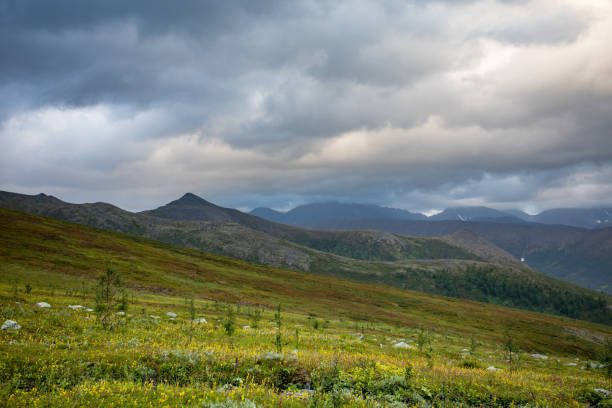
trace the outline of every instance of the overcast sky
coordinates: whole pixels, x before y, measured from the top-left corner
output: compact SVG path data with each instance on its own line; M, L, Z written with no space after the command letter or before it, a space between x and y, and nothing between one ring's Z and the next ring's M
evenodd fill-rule
M612 0L584 0L426 1L420 0L296 2L123 0L89 2L81 1L0 0L0 189L25 193L44 192L72 202L107 201L131 210L151 209L190 191L219 204L245 209L263 206L285 209L307 202L331 200L372 203L420 211L463 205L486 205L497 208L519 208L531 211L564 206L588 207L612 204Z

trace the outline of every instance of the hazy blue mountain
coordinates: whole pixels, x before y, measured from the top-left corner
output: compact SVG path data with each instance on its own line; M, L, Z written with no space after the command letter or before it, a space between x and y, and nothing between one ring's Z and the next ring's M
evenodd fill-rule
M258 217L266 219L270 221L279 222L284 222L285 213L268 208L262 207L258 207L251 211L250 214Z
M599 228L612 227L612 208L593 208L589 209L569 208L561 208L557 209L552 209L544 211L532 217L532 221L547 224L559 224L585 228Z
M310 226L319 222L338 219L363 219L374 220L378 219L399 220L424 220L428 218L421 214L409 212L405 210L365 204L330 202L324 203L315 203L299 206L285 213L280 212L266 208L258 208L249 213L270 220L296 226Z

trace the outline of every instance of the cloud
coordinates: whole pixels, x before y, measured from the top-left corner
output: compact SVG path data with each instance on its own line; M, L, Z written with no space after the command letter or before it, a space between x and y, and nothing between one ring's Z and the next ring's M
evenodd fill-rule
M32 1L6 2L0 9L0 93L0 188L28 192L49 192L74 201L106 200L134 209L145 209L190 190L227 205L249 208L264 204L279 208L314 200L335 199L377 203L422 210L467 203L502 207L545 208L562 204L582 206L612 203L610 173L612 162L612 55L608 51L612 30L612 7L607 0L427 1L370 1L289 3L236 1L216 3L187 1L179 7L163 1L112 1L94 4L66 0L47 5Z

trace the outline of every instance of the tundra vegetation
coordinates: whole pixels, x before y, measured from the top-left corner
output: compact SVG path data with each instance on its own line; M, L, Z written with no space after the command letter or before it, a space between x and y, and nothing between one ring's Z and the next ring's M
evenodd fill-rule
M13 407L119 406L126 407L456 407L564 407L611 406L609 371L612 329L605 325L330 277L264 267L144 239L11 212L11 226L4 217L0 229L0 320L17 322L20 327L0 330L0 406ZM120 278L109 314L115 320L107 326L96 311L103 274L110 270ZM50 307L36 306L45 301Z

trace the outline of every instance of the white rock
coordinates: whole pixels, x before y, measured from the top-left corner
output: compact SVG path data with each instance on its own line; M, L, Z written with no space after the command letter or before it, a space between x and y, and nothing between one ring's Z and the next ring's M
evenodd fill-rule
M84 309L88 312L94 312L94 309L88 308Z
M497 371L500 369L493 366L490 366L486 369L489 371Z
M606 389L600 388L596 388L595 391L605 397L611 396L609 395L612 394L612 392Z
M167 312L166 315L167 316L171 318L176 318L178 315L172 312Z
M242 329L246 330L251 328L250 327L249 325L244 325L246 326L242 326Z
M548 356L542 354L534 353L536 354L531 354L531 358L532 357L536 359L540 359L547 360L548 358Z
M6 320L2 325L0 329L1 330L19 330L22 328L21 327L16 321L10 320Z
M48 303L44 302L40 302L36 303L36 306L42 308L49 308L52 306Z
M85 308L81 305L68 305L68 308L75 310L81 309Z
M393 345L393 347L397 348L408 349L413 347L411 346L406 343L402 341Z
M194 321L195 323L200 324L206 324L207 322L207 320L206 319L202 317L203 318L196 318Z
M151 318L155 319L159 319L162 317L155 315L150 315Z
M125 312L124 311L120 311L116 313L116 315L123 316L125 315Z
M564 365L568 366L577 366L577 364L573 362L569 362Z

